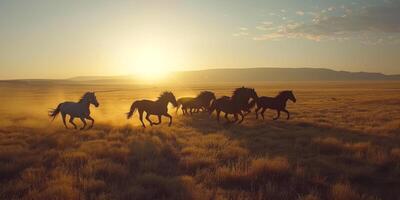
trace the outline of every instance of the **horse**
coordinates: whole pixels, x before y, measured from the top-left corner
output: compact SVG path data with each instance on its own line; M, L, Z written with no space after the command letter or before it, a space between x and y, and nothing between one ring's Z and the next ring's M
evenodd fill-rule
M198 100L200 105L200 109L207 110L208 110L211 104L211 102L216 100L216 97L214 93L210 91L202 91L197 97Z
M181 109L182 109L183 114L187 114L187 109L189 109L190 113L191 114L199 112L200 109L207 110L210 106L211 101L215 100L216 98L214 93L209 91L203 91L199 93L197 97L193 98L194 97L185 97L178 99L178 106L176 110L176 114L177 113L180 106L181 105L182 105Z
M146 117L145 115L146 120L150 123L151 126L161 124L161 116L165 116L169 118L169 126L171 126L172 122L172 117L168 112L168 104L171 103L176 107L177 106L177 102L175 97L173 93L171 92L163 92L158 98L156 101L146 100L139 100L132 103L130 110L127 114L127 119L131 118L135 110L137 109L139 113L139 117L143 127L146 128L146 127L143 121L143 113L146 112ZM149 117L152 115L157 115L158 117L158 122L156 123L152 122Z
M187 114L187 107L186 105L190 103L188 102L192 102L195 101L195 97L181 97L183 98L179 98L177 101L176 114L177 114L180 107L181 107L182 111L184 115Z
M220 113L221 111L225 113L225 117L227 121L227 122L231 122L228 117L229 114L233 114L235 119L232 123L236 123L239 119L238 120L238 115L241 115L241 120L237 123L242 123L244 119L244 114L241 112L244 110L249 110L249 101L251 98L254 102L258 97L256 92L254 89L250 88L241 87L234 90L232 97L224 96L213 101L209 111L210 115L215 110L217 114L217 121L219 121L220 117Z
M53 117L53 121L60 112L61 114L64 126L68 129L68 127L65 120L66 120L66 115L70 115L70 119L69 122L73 125L75 129L77 129L77 125L73 122L74 118L80 118L84 125L82 126L80 130L83 130L86 126L87 125L85 119L92 121L91 125L88 129L92 128L94 124L94 120L90 115L90 104L92 104L96 107L100 106L99 105L94 92L86 92L81 98L78 102L64 102L59 104L56 109L53 109L49 111L49 117Z
M275 97L269 97L263 96L258 98L256 102L257 107L255 111L256 117L257 120L258 118L258 112L261 108L261 115L264 120L264 112L268 109L272 109L277 111L277 116L272 120L276 120L279 119L281 110L282 111L286 113L287 113L287 120L291 119L290 118L290 113L286 109L286 105L288 100L290 100L295 103L296 103L296 99L292 91L282 91Z

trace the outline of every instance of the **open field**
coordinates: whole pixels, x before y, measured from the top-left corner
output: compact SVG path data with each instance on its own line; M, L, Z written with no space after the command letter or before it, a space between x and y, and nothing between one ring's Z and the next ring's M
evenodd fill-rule
M161 125L144 129L140 127L137 112L129 122L124 115L134 100L146 98L155 99L163 90L171 90L177 98L183 96L194 96L201 90L212 90L218 95L229 95L233 89L244 84L209 84L185 86L178 86L86 85L13 82L1 82L0 90L0 199L72 199L309 199L330 199L334 200L361 199L398 199L400 195L400 82L296 82L282 83L278 82L252 83L244 86L254 87L259 96L274 96L279 90L292 89L296 95L297 103L288 102L288 108L293 118L288 122L283 114L278 122L270 120L276 113L268 110L266 120L255 120L254 113L250 113L242 125L230 125L218 124L213 116L203 113L190 116L175 115L175 109L171 107L168 113L173 114L173 125L168 128L166 117ZM46 111L64 101L77 101L85 91L106 91L96 93L100 108L92 108L92 116L96 121L94 129L85 131L65 130L59 117L51 123Z

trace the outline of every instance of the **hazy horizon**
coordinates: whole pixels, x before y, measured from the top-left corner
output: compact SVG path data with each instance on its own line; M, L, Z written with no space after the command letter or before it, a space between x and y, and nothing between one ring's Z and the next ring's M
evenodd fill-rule
M141 78L142 74L119 74L113 75L107 74L74 76L57 78L52 77L50 78L10 78L0 79L0 81L37 80L46 80L53 81L72 80L84 81L115 80L125 81L131 79L138 83L152 84L156 83L158 84L170 82L178 82L183 85L186 82L202 82L201 79L210 79L214 82L226 82L228 78L228 82L232 82L238 78L242 81L247 80L251 82L252 80L263 81L283 81L287 80L294 81L327 81L360 80L358 81L366 80L396 80L400 78L400 74L388 74L377 72L354 71L336 70L328 68L298 67L249 67L247 68L213 68L195 69L168 71L163 77L151 78L147 77ZM221 72L230 77L218 78ZM263 80L259 80L261 76ZM398 77L397 79L393 77Z
M125 1L111 2L102 0L96 1L91 0L82 2L61 0L15 1L0 0L0 79L53 78L57 79L77 76L120 75L138 73L147 74L156 73L161 75L168 71L187 70L199 70L217 68L239 68L272 67L292 68L301 67L325 68L355 72L377 72L387 74L400 74L400 13L400 1L355 0L349 1L342 0L334 1L312 0L297 2L287 0L279 1L265 0L245 1L241 0L225 1L181 1L177 0L165 1Z

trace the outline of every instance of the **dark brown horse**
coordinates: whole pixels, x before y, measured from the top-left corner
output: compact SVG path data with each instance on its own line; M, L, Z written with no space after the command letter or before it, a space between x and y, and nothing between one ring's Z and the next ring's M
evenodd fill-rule
M263 96L258 98L256 102L257 107L255 111L256 117L257 120L258 118L258 113L261 108L261 115L264 120L264 112L268 109L272 109L277 111L277 116L272 120L276 120L279 119L281 110L282 111L286 113L287 113L287 120L291 119L290 118L290 113L286 109L286 105L289 98L292 102L296 103L296 99L292 91L282 91L275 97L269 97Z
M187 109L186 105L195 100L195 97L181 97L183 98L179 98L177 101L176 113L178 113L179 108L181 107L182 111L184 115L187 114Z
M214 93L210 91L202 91L198 96L197 98L201 107L199 108L207 111L210 107L212 101L216 100L216 97Z
M209 91L202 91L198 96L194 98L192 97L184 97L177 100L178 104L178 106L176 110L176 114L177 113L180 106L182 106L181 107L183 114L187 114L188 111L187 111L189 108L190 114L193 114L193 112L199 112L200 109L204 110L208 110L210 106L211 101L215 100L216 98L214 93Z
M257 94L254 89L242 87L234 90L232 97L224 96L214 101L213 102L209 110L210 114L215 110L217 114L217 120L219 121L221 112L224 112L227 122L231 122L228 117L229 114L233 114L235 119L233 122L234 123L238 121L238 115L241 115L241 120L237 123L239 123L243 122L244 118L244 116L242 112L244 110L249 110L249 101L250 99L255 100L258 98Z
M127 114L127 118L130 119L132 116L135 110L137 109L139 113L139 117L143 127L146 127L143 121L143 113L146 112L146 117L145 115L146 120L150 123L151 126L160 124L161 122L161 116L165 116L169 118L170 119L169 124L170 127L172 123L172 116L168 114L168 103L172 103L176 108L177 104L174 94L171 92L165 92L160 95L156 101L146 100L139 100L134 102L131 106L130 110ZM158 122L156 123L152 122L149 117L152 115L157 115L158 117Z

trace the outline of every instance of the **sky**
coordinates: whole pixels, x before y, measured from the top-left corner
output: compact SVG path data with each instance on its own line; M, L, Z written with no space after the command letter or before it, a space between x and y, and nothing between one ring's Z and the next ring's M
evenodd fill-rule
M164 0L120 1L96 0L37 0L33 1L17 0L0 0L0 79L35 78L65 78L77 76L102 75L116 75L156 73L179 70L194 70L214 68L290 67L307 67L330 68L336 70L378 72L389 74L400 74L400 0L279 0Z

